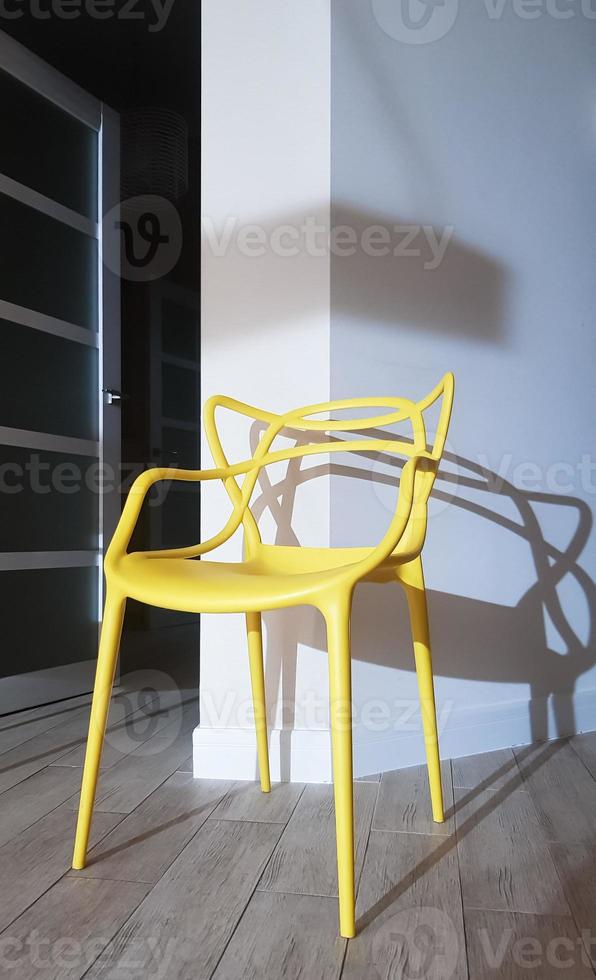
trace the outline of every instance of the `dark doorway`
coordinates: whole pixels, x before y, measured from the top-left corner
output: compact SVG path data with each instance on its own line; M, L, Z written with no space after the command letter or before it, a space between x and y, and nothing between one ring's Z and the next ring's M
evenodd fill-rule
M200 286L200 4L183 0L160 3L63 4L49 0L4 5L0 17L0 29L121 114L122 285L122 430L123 494L128 490L132 475L152 465L199 466L200 364L199 290ZM185 688L196 686L198 678L198 618L129 605L122 647L121 673L150 668L165 671ZM195 488L171 488L146 508L134 544L138 548L160 548L199 540L199 502Z

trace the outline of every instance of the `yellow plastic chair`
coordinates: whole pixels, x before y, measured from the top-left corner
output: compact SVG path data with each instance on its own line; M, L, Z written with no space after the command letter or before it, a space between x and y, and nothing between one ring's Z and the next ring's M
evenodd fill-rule
M303 407L280 415L264 411L223 396L215 396L205 404L205 428L217 469L192 471L158 468L145 471L134 483L105 559L106 598L81 793L73 863L74 869L84 869L104 735L127 596L154 606L196 613L245 613L261 787L269 793L270 783L261 624L261 612L306 604L319 608L327 624L329 679L341 936L355 936L355 908L351 692L350 616L353 589L359 581L397 581L404 587L409 608L420 697L434 821L443 822L444 814L425 588L420 554L426 533L427 504L445 443L453 402L454 378L447 373L437 387L418 403L402 398L351 399ZM310 455L339 452L391 452L406 457L399 483L395 513L381 542L375 548L313 548L264 545L249 504L261 469L273 463ZM128 554L127 550L146 494L154 483L172 480L189 481L222 480L234 507L224 529L205 543L184 548ZM267 425L252 459L231 466L225 457L215 422L215 412L220 406ZM331 434L330 440L271 451L274 438L286 429L320 433L353 433L347 440ZM210 554L243 524L246 559L237 563L195 559ZM402 422L412 428L409 437L361 438L362 431ZM362 408L387 409L375 417L344 420L315 419L311 416ZM424 412L443 397L434 444L428 446Z

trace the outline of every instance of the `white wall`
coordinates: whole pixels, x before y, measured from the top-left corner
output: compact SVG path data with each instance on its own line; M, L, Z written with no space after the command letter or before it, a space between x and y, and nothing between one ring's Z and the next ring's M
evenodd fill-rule
M330 398L330 344L329 263L327 254L276 255L268 246L262 255L247 254L236 233L255 224L264 235L288 223L297 228L309 219L328 229L330 197L330 0L306 0L299 4L269 0L205 0L203 7L203 202L202 397L223 393L277 411ZM256 764L244 622L241 616L203 616L201 631L201 725L195 734L195 774L252 779ZM321 639L322 625L314 611L302 610L266 615L267 647L266 667L272 735L271 756L273 778L290 777L290 741L282 737L281 699L304 701L311 689L326 685L326 660ZM305 485L297 500L294 527L302 543L329 544L329 487L323 482ZM206 485L202 505L204 537L223 526L229 514L229 502L220 488ZM249 429L223 417L229 459L240 460L250 455ZM320 742L313 746L307 737L303 766L292 759L293 778L310 778ZM227 231L232 235L226 254L217 254L208 236ZM239 534L219 554L224 559L239 560L242 552ZM266 512L263 522L265 531L276 536L275 523ZM283 720L290 731L295 726L291 710ZM210 454L205 445L202 465L209 466ZM325 730L324 715L316 723Z
M562 20L532 4L533 19L522 19L508 2L500 20L479 0L461 0L455 23L444 36L420 45L421 33L403 31L398 2L335 0L332 5L332 221L361 229L371 224L433 226L437 234L453 229L444 259L436 269L423 268L431 256L421 230L412 246L421 248L421 257L335 256L332 260L331 396L393 393L421 396L450 368L458 380L449 451L462 460L457 488L446 475L438 483L425 554L444 754L463 755L574 730L596 728L596 682L594 628L596 551L591 530L596 479L586 468L594 457L596 280L594 269L596 226L596 24L571 3L572 15ZM354 608L354 693L358 710L378 700L391 714L377 726L359 728L356 758L367 771L422 761L423 749L416 720L407 711L417 698L403 603L395 588L361 587ZM340 545L378 539L389 518L389 489L381 483L334 479L332 495L332 544ZM498 490L478 468L479 462L510 480ZM450 0L432 16L453 16L458 5ZM412 0L411 11L418 17L423 7ZM455 491L455 499L446 506L442 497Z
M596 81L596 21L575 3L570 18L556 16L556 6L448 0L437 8L410 0L411 16L430 15L426 28L403 27L405 5L389 0L257 0L206 0L203 6L203 398L220 391L279 410L330 397L392 394L423 395L448 368L456 372L457 392L448 459L437 482L425 551L443 754L457 756L596 727L594 496L594 385ZM357 590L353 618L356 775L422 762L423 748L405 606L397 587L366 585ZM325 637L319 614L300 609L267 618L267 670L273 778L324 780L330 778ZM201 666L202 718L195 736L195 774L248 779L257 773L242 617L205 616L202 621ZM388 523L394 492L389 472L376 464L372 480L332 476L331 490L303 476L291 518L300 543L358 544L377 541ZM271 247L270 234L282 226L301 227L307 219L326 227L330 219L359 233L375 224L402 246L407 225L417 254L379 256L359 246L349 258L301 245L291 257ZM268 539L289 542L292 479L262 518ZM203 536L221 527L230 511L226 496L213 485L203 495ZM226 445L231 459L248 456L249 432L226 423ZM241 558L239 536L222 551L222 557ZM238 242L237 232L255 224L249 247ZM212 236L228 232L229 243L217 252Z

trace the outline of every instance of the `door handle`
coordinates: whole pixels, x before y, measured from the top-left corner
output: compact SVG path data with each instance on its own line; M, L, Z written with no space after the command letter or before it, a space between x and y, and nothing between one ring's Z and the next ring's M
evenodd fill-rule
M123 396L121 392L115 389L107 387L102 389L105 397L105 403L108 405L120 405L122 401Z

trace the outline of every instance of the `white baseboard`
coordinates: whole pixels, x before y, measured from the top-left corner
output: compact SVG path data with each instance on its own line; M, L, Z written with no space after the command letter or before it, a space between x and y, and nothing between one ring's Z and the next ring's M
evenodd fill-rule
M254 780L258 778L258 771L255 734L253 730L236 728L215 728L198 726L193 732L193 771L196 778L244 780ZM275 782L281 781L322 783L331 781L331 762L330 733L326 730L286 730L274 729L269 731L269 754L271 779Z
M596 690L578 692L564 702L559 695L557 706L552 697L541 702L522 700L484 706L471 706L452 710L440 735L441 757L457 758L567 735L596 730ZM199 727L193 732L193 765L195 778L250 780L258 778L255 733L251 729ZM331 782L332 770L330 734L328 730L288 730L272 729L269 734L270 769L272 781L323 783ZM425 761L424 741L421 731L372 732L362 726L355 726L353 735L354 759L354 777L359 777L421 764Z

